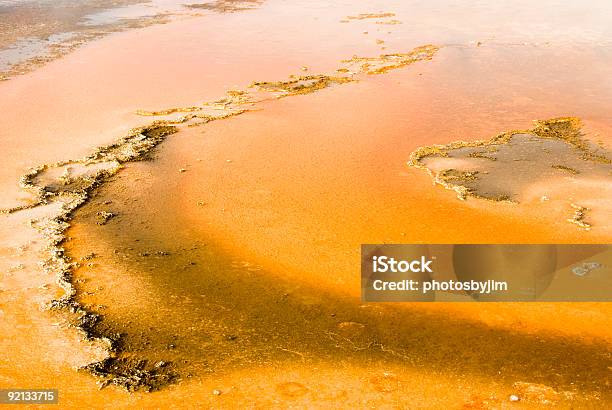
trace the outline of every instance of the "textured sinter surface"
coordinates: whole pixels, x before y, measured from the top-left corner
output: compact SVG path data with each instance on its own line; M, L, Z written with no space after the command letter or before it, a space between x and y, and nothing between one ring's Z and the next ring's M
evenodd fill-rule
M554 199L563 199L569 202L570 216L567 220L585 230L591 230L591 224L587 221L587 213L593 210L605 229L609 231L612 182L612 164L610 153L604 148L584 139L581 130L580 120L576 118L560 118L536 122L532 130L505 132L487 141L457 141L449 144L422 147L412 153L409 165L426 169L432 177L435 183L456 192L459 199L464 200L470 197L495 201L521 202L527 195L533 197L534 191L528 189L536 185L546 184L539 199L544 202Z

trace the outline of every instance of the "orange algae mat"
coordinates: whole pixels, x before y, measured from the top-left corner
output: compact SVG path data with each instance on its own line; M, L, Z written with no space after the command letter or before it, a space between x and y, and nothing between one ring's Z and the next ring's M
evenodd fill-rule
M399 47L389 38L393 50L348 51L321 68L306 66L285 74L245 79L227 92L177 103L133 104L141 127L102 147L34 170L21 181L32 193L30 201L7 216L8 226L21 226L15 218L35 219L34 230L43 238L25 247L7 246L2 260L9 268L1 289L23 284L22 274L33 267L13 263L48 242L51 252L49 276L62 271L66 291L43 288L33 278L27 289L37 289L37 303L58 299L59 314L36 312L27 293L3 292L6 323L24 324L23 314L10 309L19 306L37 320L27 342L35 346L35 333L54 341L54 361L64 364L54 371L39 363L37 382L54 373L67 406L113 399L120 405L169 406L188 396L208 406L233 407L255 403L260 406L406 406L435 408L566 407L605 407L609 400L610 335L608 304L421 304L381 305L359 303L358 245L367 242L608 242L609 162L580 159L582 153L560 140L534 141L529 132L532 118L549 125L565 114L582 118L582 124L566 119L599 158L607 158L610 128L600 105L575 98L554 99L556 82L533 73L541 89L534 93L520 83L527 67L508 70L509 63L534 51L471 47L478 57L470 72L455 72L466 51L452 45ZM445 184L472 188L465 202L433 183L430 175L406 164L411 154L433 145L448 148L448 154L418 158L434 177L445 170L489 172L478 184L472 179L458 181L447 171ZM552 186L526 172L504 185L507 164L526 146L551 152L551 161L525 157L557 176ZM496 151L450 146L456 140L476 141L514 129L526 131ZM2 347L15 353L2 377L12 384L25 380L24 373L11 363L26 352L7 338ZM89 352L67 329L46 326L59 321L72 309L70 320L94 340ZM481 85L477 109L460 99L470 100L465 82ZM551 64L558 60L556 52L536 51ZM487 104L500 96L516 95L510 103ZM343 16L387 15L350 10ZM581 89L570 84L564 92L578 96ZM369 18L352 19L347 27L368 22ZM601 67L595 63L585 76L588 80ZM587 209L581 218L571 204ZM604 90L594 100L610 101ZM568 58L581 60L573 49ZM7 228L4 237L18 236Z

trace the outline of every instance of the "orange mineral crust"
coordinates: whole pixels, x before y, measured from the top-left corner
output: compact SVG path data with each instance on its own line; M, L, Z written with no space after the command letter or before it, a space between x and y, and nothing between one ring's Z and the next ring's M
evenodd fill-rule
M551 1L476 6L470 2L381 2L372 7L352 2L272 2L222 1L186 7L188 15L98 38L58 59L0 83L0 140L3 163L0 179L0 352L0 388L57 387L62 408L290 408L601 408L610 407L611 308L609 303L365 303L360 300L360 244L370 243L610 243L612 186L610 171L612 75L607 1L568 6Z

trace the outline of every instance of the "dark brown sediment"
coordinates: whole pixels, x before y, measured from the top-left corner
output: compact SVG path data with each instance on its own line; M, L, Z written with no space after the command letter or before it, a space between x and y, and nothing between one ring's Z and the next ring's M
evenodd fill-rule
M215 1L204 3L197 3L187 4L187 7L197 10L208 10L221 13L230 13L252 9L262 4L265 0L215 0Z
M275 93L281 97L303 94L308 94L327 87L333 84L340 84L352 81L354 80L349 77L342 77L323 75L316 75L314 76L301 76L287 81L269 82L254 82L251 86L273 93Z
M413 63L417 61L427 60L432 58L439 51L439 47L434 45L429 44L416 48L408 53L403 53L383 54L378 57L361 57L355 56L351 59L342 61L350 66L354 64L358 65L360 69L368 74L381 74Z
M395 13L389 12L384 12L380 13L362 13L355 16L348 16L347 19L355 20L374 19L379 19L384 18L395 17Z

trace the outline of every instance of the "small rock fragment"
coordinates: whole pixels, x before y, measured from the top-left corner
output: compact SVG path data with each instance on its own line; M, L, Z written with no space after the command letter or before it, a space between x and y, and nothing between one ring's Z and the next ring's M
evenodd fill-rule
M100 225L105 225L108 221L116 216L116 214L112 212L103 211L99 211L96 215L97 215L99 220L98 220L97 224Z

